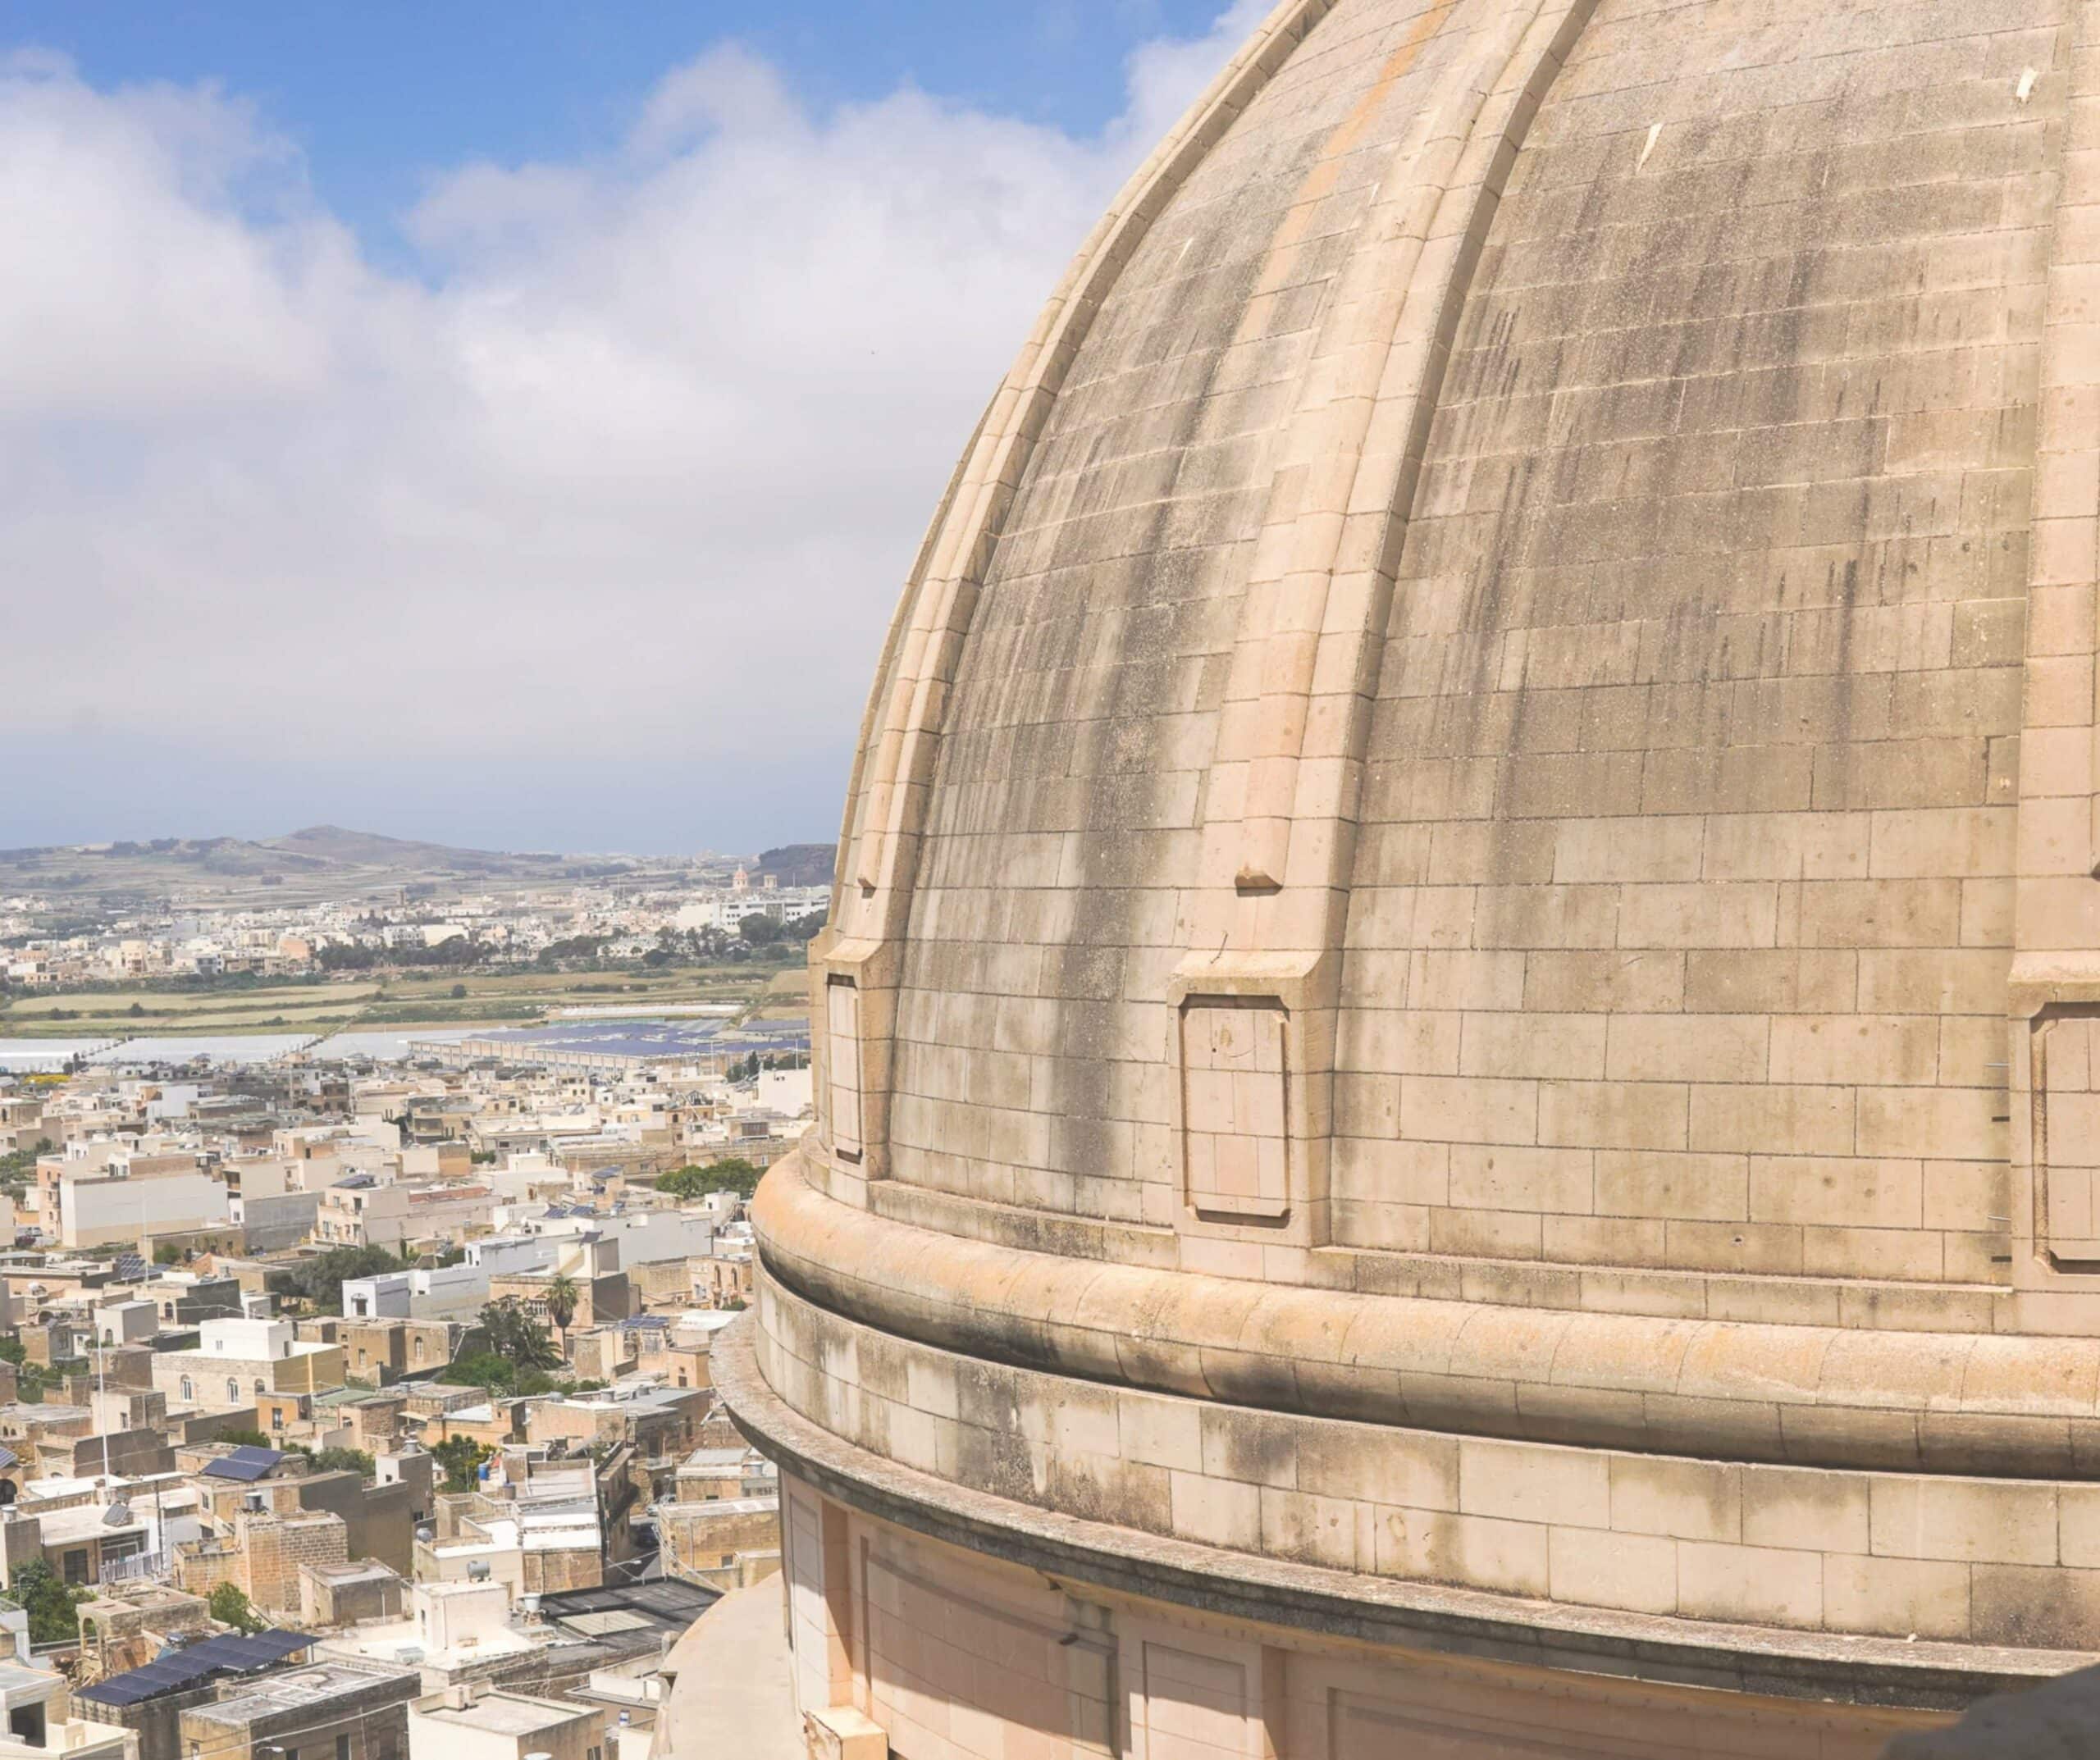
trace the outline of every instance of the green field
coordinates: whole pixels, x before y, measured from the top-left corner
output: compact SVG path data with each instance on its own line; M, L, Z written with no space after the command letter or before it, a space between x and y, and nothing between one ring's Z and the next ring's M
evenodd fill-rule
M16 998L0 1007L0 1037L93 1037L164 1034L310 1032L402 1024L441 1025L529 1022L553 1018L553 1010L564 1006L619 1007L644 1015L669 1005L701 1002L747 1005L765 996L771 1015L788 996L806 994L806 972L798 964L786 972L769 964L669 968L643 973L443 973L378 980L368 977L320 984L291 983L165 992L136 988Z

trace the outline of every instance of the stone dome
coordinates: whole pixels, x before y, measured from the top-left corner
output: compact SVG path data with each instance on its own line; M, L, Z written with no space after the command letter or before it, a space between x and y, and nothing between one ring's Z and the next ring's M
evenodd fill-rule
M2095 582L2100 561L2100 10L2076 0L1286 0L1122 194L1056 292L956 468L881 654L846 807L833 915L812 957L819 1122L759 1197L762 1311L731 1399L824 1524L1025 1562L1107 1597L1314 1634L1454 1655L1452 1607L1494 1624L1530 1667L1664 1680L1614 1647L1650 1639L1744 1700L1940 1708L2099 1647L2100 1302L2100 882L2094 878ZM910 1722L864 1619L854 1702ZM902 1571L938 1598L964 1580L923 1559ZM889 1734L906 1760L966 1750ZM1589 1660L1541 1657L1546 1626Z

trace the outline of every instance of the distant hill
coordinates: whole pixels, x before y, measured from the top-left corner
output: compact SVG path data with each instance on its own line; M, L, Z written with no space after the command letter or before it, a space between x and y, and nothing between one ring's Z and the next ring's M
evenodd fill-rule
M835 845L805 843L786 846L764 851L758 859L756 872L759 875L772 874L779 887L828 886L833 882L837 851Z
M277 904L380 896L407 887L416 897L454 881L471 890L505 890L577 881L622 879L638 883L691 884L693 874L688 858L496 851L390 837L331 824L317 824L259 841L223 837L0 849L0 895L24 891L110 907L178 899L220 905ZM836 850L829 843L797 843L767 850L751 865L755 877L770 874L779 887L827 887L832 879Z
M323 825L305 828L264 841L262 846L294 859L313 859L335 865L427 873L511 873L558 867L564 858L546 855L518 855L455 847Z
M279 902L367 896L449 878L491 885L523 885L627 874L648 864L628 857L600 858L465 849L322 825L260 841L231 837L185 838L0 850L0 892L21 890L82 900L148 901L169 897Z

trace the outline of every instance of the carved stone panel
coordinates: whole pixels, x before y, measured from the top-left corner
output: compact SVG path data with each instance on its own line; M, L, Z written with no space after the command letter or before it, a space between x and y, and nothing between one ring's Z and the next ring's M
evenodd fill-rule
M1180 1015L1184 1168L1187 1201L1200 1214L1230 1219L1274 1219L1287 1215L1290 1202L1285 1011L1271 1002L1208 998L1189 1000Z
M860 992L851 982L833 978L826 987L829 1068L828 1115L833 1151L850 1160L859 1160L864 1144L860 1042Z
M2032 1053L2034 1232L2037 1247L2057 1264L2085 1269L2100 1260L2100 1012L2084 1009L2043 1014L2034 1024Z

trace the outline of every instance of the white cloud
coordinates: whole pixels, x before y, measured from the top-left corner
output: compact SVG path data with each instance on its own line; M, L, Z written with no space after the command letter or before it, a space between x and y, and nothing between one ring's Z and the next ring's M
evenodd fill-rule
M265 738L272 761L356 755L380 771L542 756L613 762L640 746L763 765L769 749L844 755L902 572L952 460L1044 294L1116 184L1252 25L1258 9L1243 2L1198 42L1150 44L1131 60L1127 113L1093 139L938 102L915 90L814 115L764 62L727 46L668 75L602 162L459 168L435 185L409 222L420 277L382 273L307 189L300 157L239 100L212 89L94 89L52 57L0 58L0 225L13 265L0 280L0 599L37 628L35 665L10 668L0 736L71 724L147 753L169 739L235 767ZM827 823L835 803L818 799L793 816Z

